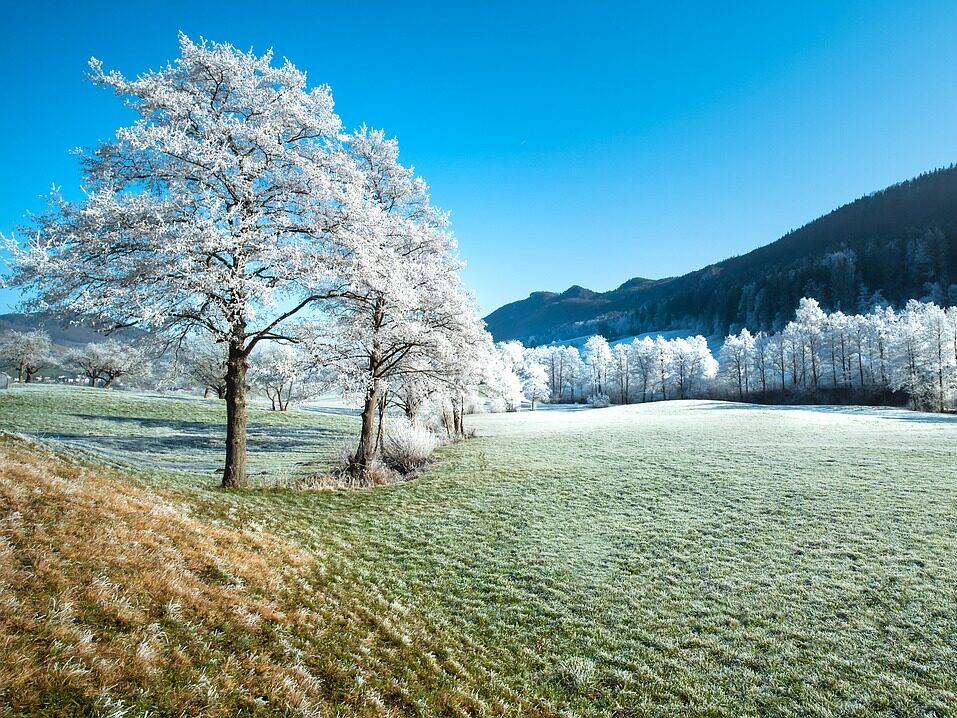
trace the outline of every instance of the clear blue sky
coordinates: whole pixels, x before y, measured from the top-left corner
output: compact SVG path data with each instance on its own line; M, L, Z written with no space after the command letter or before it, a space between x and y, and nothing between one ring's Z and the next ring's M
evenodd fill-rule
M849 200L957 159L957 2L843 2L747 3L728 9L721 3L486 2L388 3L96 3L11 3L3 12L5 30L0 48L0 138L0 230L8 234L54 182L75 198L81 177L70 148L93 145L129 118L118 100L83 79L91 54L130 75L159 66L177 55L177 31L287 56L316 82L329 83L345 124L381 126L399 138L404 158L430 182L436 203L451 211L469 284L486 312L538 289L561 290L574 283L605 291L634 276L657 277L679 274L764 244ZM15 296L0 293L0 311L7 311Z

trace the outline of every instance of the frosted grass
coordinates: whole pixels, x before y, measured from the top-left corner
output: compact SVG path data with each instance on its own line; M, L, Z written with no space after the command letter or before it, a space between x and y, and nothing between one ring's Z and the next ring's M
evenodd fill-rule
M687 401L583 411L547 411L466 417L481 438L439 450L440 461L420 480L379 489L342 492L194 492L196 511L247 527L252 523L290 538L349 576L376 616L386 607L398 642L409 650L425 640L412 626L429 626L431 644L440 639L448 664L460 666L463 690L476 681L508 695L522 695L572 716L739 716L954 715L957 710L957 422L952 416L850 407L790 408ZM99 420L52 416L42 419L0 397L0 428ZM298 411L287 420L300 422L355 421L350 417ZM71 414L96 415L99 405L70 409ZM127 414L146 411L130 397Z

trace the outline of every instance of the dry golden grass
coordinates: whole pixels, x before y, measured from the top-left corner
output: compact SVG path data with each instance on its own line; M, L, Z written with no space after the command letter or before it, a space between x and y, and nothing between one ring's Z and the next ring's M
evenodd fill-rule
M68 461L36 445L0 437L0 709L30 715L320 715L543 715L551 711L526 701L490 676L468 672L410 610L387 602L338 569L333 558L307 555L290 543L259 531L241 531L192 516L186 505L129 486L107 470ZM456 646L457 656L482 648Z

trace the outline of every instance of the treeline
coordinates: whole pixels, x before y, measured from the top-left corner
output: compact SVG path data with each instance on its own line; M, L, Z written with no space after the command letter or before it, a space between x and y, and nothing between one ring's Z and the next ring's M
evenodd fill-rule
M945 411L954 409L957 398L957 308L912 300L899 310L880 305L865 314L825 313L817 299L801 298L793 318L779 332L751 331L746 328L726 336L716 359L703 336L673 339L647 337L610 345L603 336L591 336L582 351L573 346L522 347L517 341L498 344L500 360L512 372L525 400L558 402L627 403L683 398L726 398L773 403L863 403L881 405L909 404L914 409Z

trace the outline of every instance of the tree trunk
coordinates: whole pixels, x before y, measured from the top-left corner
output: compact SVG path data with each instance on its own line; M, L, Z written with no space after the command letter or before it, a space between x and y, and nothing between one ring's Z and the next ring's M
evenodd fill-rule
M463 417L464 413L464 396L452 401L453 417L453 426L455 438L464 438L464 421ZM534 410L534 400L532 404Z
M387 392L383 392L383 394L378 401L378 424L375 443L375 450L377 451L381 450L383 443L383 438L385 415L387 404Z
M248 367L247 354L241 346L230 344L227 365L225 398L227 418L226 445L226 456L222 484L222 488L234 488L244 486L247 480L246 470L247 448L247 395L249 387L245 384Z
M374 458L375 446L375 417L378 406L377 387L375 380L371 380L365 397L361 419L361 427L359 444L352 461L352 471L359 476L369 468Z
M25 364L21 363L19 366L19 372L18 383L23 384L25 375Z
M367 471L371 466L375 456L376 442L375 429L376 411L378 407L378 391L379 371L381 367L382 357L379 333L383 326L385 315L385 300L380 295L375 302L372 323L372 327L374 331L372 349L369 356L369 363L368 384L361 419L361 427L359 444L351 463L350 470L355 476L364 477Z

